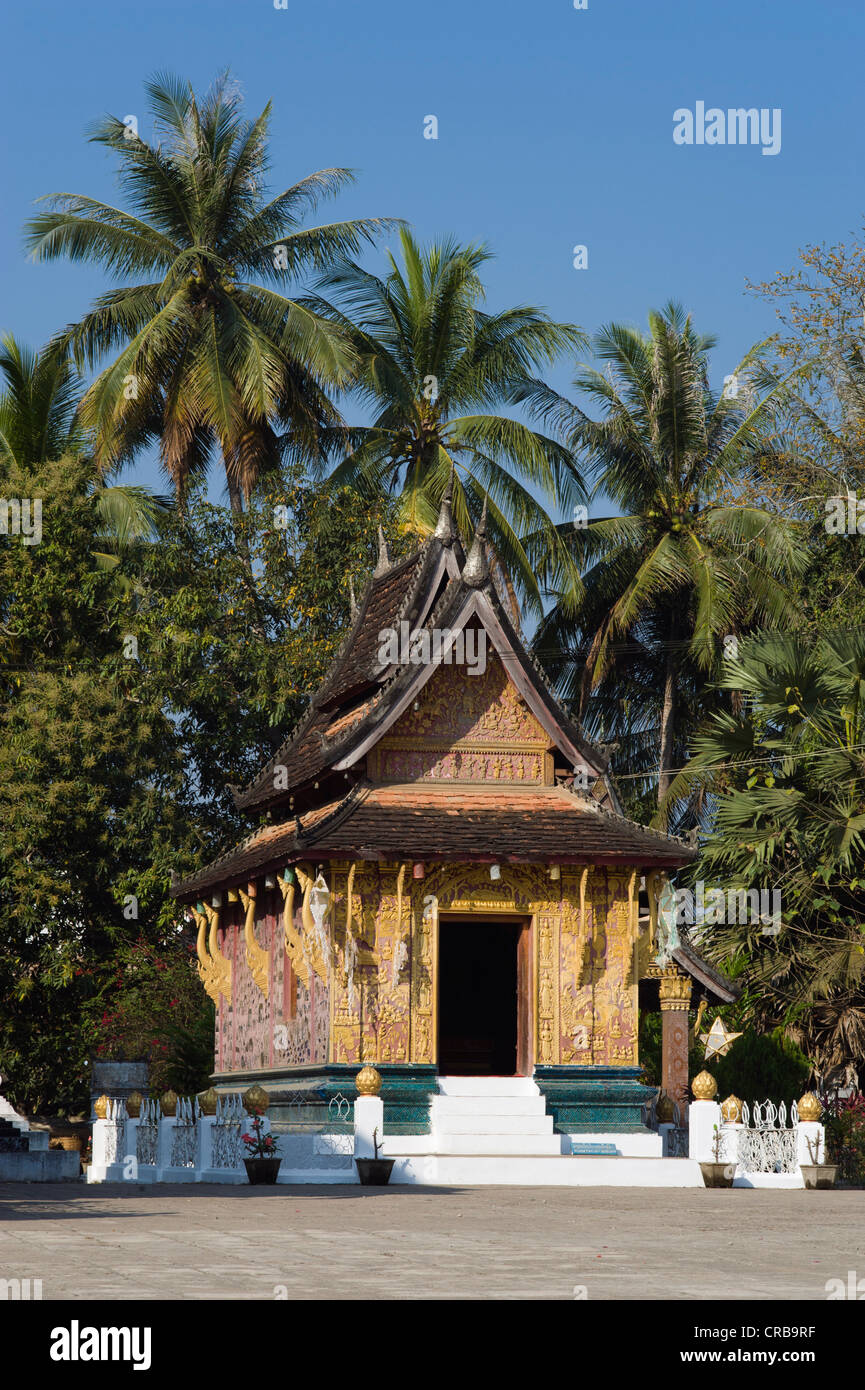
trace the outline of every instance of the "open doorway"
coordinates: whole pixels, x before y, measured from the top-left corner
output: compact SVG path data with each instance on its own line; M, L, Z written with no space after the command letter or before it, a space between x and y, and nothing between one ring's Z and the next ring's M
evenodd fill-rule
M529 926L523 922L441 918L439 925L439 1027L438 1066L441 1075L510 1075L530 1073L529 1038Z

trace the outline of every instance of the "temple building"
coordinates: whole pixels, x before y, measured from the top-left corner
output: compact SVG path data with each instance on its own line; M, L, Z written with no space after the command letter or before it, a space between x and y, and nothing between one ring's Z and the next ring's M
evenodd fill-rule
M434 532L411 557L392 564L385 545L331 668L294 734L235 800L260 825L239 846L173 887L198 924L199 972L217 1008L214 1085L225 1090L260 1084L270 1094L270 1115L284 1119L296 1093L352 1097L358 1068L372 1063L382 1075L386 1135L404 1135L419 1153L431 1125L431 1104L440 1094L533 1096L519 1113L540 1109L552 1153L565 1135L610 1135L623 1153L628 1136L647 1137L641 1109L652 1092L640 1082L639 1007L662 1010L664 1091L676 1101L687 1092L688 1008L699 999L730 1000L735 991L698 956L683 933L665 926L661 909L668 874L695 858L692 846L626 819L621 810L606 756L564 711L525 646L492 580L483 518L467 554L454 526L447 493Z

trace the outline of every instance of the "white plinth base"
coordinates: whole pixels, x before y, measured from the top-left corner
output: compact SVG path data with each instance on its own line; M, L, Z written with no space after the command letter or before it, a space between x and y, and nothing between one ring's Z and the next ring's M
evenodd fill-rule
M494 1185L499 1186L660 1187L704 1187L698 1162L686 1159L570 1156L550 1157L429 1154L422 1156L397 1158L391 1177L391 1184L425 1185L442 1187Z
M766 1173L757 1172L746 1174L737 1174L734 1178L733 1187L769 1189L803 1189L805 1185L800 1171L792 1174Z

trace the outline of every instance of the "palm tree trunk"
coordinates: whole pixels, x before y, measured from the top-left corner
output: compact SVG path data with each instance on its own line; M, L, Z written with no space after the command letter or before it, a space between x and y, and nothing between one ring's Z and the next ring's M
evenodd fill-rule
M242 514L243 510L243 501L241 487L229 477L227 477L227 486L232 513L238 514Z
M676 632L676 620L674 615L670 619L669 636L666 656L663 700L660 729L658 800L660 806L672 781L674 722L675 724L675 698L676 664L674 644Z
M259 637L265 638L266 632L261 610L253 569L248 537L242 528L234 527L238 554L241 564L242 581L251 604L252 610L255 615L252 621L252 627ZM226 478L231 510L236 519L244 516L242 489L238 483L232 479L226 466Z

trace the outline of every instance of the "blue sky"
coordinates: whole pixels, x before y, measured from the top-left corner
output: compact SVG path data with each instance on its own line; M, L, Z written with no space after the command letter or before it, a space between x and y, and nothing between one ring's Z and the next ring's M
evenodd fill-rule
M81 313L106 282L92 268L27 263L21 247L21 226L37 196L62 189L114 200L111 159L83 133L100 114L137 115L148 133L142 81L157 70L172 69L202 88L226 65L241 83L251 114L273 98L272 145L274 189L326 165L355 167L358 183L326 215L399 215L424 238L443 233L490 242L497 256L486 270L490 307L531 302L589 330L614 318L643 324L647 309L677 297L693 312L698 328L720 338L713 362L718 386L748 346L774 329L772 309L744 293L746 279L760 280L793 266L800 245L848 239L861 229L863 208L861 86L865 9L853 3L649 3L632 0L592 0L579 12L570 0L447 0L359 4L327 0L275 10L272 0L81 0L44 2L7 11L0 109L6 141L0 249L0 325L34 346ZM782 148L774 158L751 146L681 147L672 142L673 111L701 101L708 106L782 108ZM139 481L164 486L151 459L134 470ZM588 270L574 270L572 247L588 246ZM566 390L574 370L563 362L550 379ZM424 116L438 116L439 139L423 139Z

